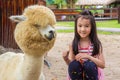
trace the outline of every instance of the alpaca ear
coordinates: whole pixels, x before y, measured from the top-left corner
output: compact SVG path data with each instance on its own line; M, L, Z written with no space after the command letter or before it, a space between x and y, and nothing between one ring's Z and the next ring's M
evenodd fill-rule
M9 19L15 22L20 22L26 20L26 17L22 15L18 15L14 16L10 16Z

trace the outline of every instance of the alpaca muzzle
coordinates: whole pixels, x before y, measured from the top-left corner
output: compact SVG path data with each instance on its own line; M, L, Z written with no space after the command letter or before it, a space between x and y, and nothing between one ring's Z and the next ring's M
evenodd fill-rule
M53 40L51 39L55 38L56 34L55 36L55 31L51 31L53 30L49 31L49 35L47 36L48 35L44 36L49 40Z

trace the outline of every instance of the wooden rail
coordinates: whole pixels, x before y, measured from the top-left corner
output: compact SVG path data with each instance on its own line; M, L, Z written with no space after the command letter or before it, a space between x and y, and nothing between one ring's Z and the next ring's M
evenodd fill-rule
M57 18L57 21L62 21L65 20L65 21L71 21L71 20L74 20L75 17L76 15L79 15L82 10L82 9L53 9L54 14L55 12L56 18ZM104 13L99 13L97 14L97 18L99 17L99 20L103 20L104 19L104 20L108 20L108 19L117 19L118 16L117 8L100 8L100 9L95 9L94 7L93 9L89 9L89 10L103 10ZM93 14L96 17L96 14ZM64 17L64 19L62 17ZM108 17L110 17L108 18ZM107 17L107 18L106 17ZM106 18L106 19L105 19Z
M78 15L80 14L80 12L73 9L53 9L54 14L55 12L56 18L58 21L63 20L64 20L63 17L66 17L68 19L66 20L71 20L70 17L74 17L73 18ZM73 20L73 19L72 18L72 20Z

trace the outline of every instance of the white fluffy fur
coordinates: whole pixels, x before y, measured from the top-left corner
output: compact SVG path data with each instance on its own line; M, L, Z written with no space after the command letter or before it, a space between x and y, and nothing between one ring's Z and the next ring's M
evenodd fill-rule
M18 23L16 26L15 33L14 31L15 40L18 45L20 48L24 53L17 53L17 54L13 52L7 52L1 55L0 56L0 80L45 80L45 78L42 72L44 56L44 54L48 52L53 46L55 41L56 35L55 28L54 30L54 25L56 22L55 16L53 12L48 8L43 6L35 5L31 6L30 6L25 9L22 15L12 16L11 15L10 19L20 23Z

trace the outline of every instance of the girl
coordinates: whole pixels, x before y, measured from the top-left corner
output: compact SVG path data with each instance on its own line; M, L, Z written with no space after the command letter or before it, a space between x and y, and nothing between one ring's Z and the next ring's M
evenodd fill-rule
M95 20L91 12L87 10L86 10L82 12L81 15L78 16L75 21L75 33L74 38L72 44L69 45L69 52L64 52L63 54L63 58L68 65L68 71L70 79L68 80L103 80L103 77L101 73L102 73L102 69L105 68L105 64L104 57L102 51L102 45L99 39L98 38L97 33Z

